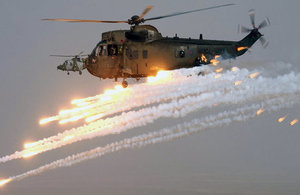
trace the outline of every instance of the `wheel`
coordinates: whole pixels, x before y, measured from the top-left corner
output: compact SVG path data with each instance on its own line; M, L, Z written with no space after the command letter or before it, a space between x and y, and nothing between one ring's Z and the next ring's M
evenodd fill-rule
M67 76L68 75L71 73L67 72Z
M128 84L128 82L127 81L123 81L122 83L122 87L125 88L127 88Z
M82 75L82 73L83 72L79 71L79 75Z

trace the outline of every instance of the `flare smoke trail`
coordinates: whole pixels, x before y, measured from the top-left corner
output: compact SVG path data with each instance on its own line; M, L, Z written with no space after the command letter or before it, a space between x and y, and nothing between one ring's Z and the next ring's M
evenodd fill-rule
M19 152L0 158L0 162L4 162L23 157L27 155L33 155L54 149L69 144L86 139L90 139L99 136L123 132L136 127L140 127L150 123L162 117L181 117L203 108L210 108L216 104L227 103L233 104L242 103L246 101L252 101L279 96L283 97L287 97L295 93L300 93L300 75L292 73L274 78L266 78L260 77L254 80L249 78L249 73L247 70L243 70L236 74L229 72L223 76L226 82L222 82L216 85L215 89L209 90L209 83L205 83L208 84L203 92L197 88L191 88L180 91L173 94L169 94L172 100L166 103L162 103L156 106L142 108L136 111L130 111L114 117L99 120L96 122L77 128L72 129L51 137L41 140L34 146ZM233 83L234 80L240 80L241 77L245 78L243 84L236 86ZM157 102L163 102L164 98L158 97ZM165 90L160 92L165 94Z
M299 96L290 97L288 102L283 98L276 98L268 100L259 104L253 104L249 106L245 106L241 108L235 110L222 112L215 115L209 116L202 119L195 119L190 122L179 124L171 128L161 129L163 130L148 133L137 136L120 141L109 144L103 147L98 147L94 149L84 152L66 157L66 158L58 160L30 171L24 173L19 175L13 176L9 178L10 181L19 180L48 171L54 169L61 167L65 167L82 162L83 161L91 159L122 150L139 147L143 147L152 144L160 143L173 140L191 135L195 133L198 133L206 129L219 126L226 125L236 121L244 121L256 117L256 112L258 109L263 107L265 111L269 112L281 109L287 107L291 106L295 101L299 100Z

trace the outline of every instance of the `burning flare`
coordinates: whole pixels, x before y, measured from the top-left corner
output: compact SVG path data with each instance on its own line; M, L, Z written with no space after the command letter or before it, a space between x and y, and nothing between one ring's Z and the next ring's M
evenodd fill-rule
M296 118L290 122L290 125L293 126L299 122L299 120L300 119Z
M25 153L23 156L23 158L28 158L36 155L40 153L37 151L32 151L28 153Z
M259 72L254 73L250 74L249 78L253 79L254 78L258 77L261 73Z
M75 106L74 108L61 110L57 116L53 116L48 118L40 119L40 126L54 121L59 121L59 124L65 124L83 119L86 119L86 122L90 122L99 119L99 112L105 112L105 109L99 109L99 107L115 102L121 102L125 97L130 96L131 91L130 88L123 89L122 85L116 85L114 89L110 89L106 90L103 94L92 97L85 98L81 99L75 99L70 103ZM158 80L164 76L165 76L165 72L159 72L158 77L154 78Z
M233 84L236 86L242 84L244 82L241 80L239 81L237 81Z
M217 59L221 56L220 55L216 55L214 59L210 60L211 63L215 66L216 66L221 62Z
M286 115L284 116L279 118L278 121L280 123L281 123L285 120L288 115Z
M239 68L237 67L232 67L231 70L232 71L234 72L239 71Z
M201 61L207 63L208 60L207 59L203 53L201 56Z
M223 70L223 68L220 68L216 69L217 74L218 73L221 73Z
M156 83L154 84L160 83L164 83L170 80L171 79L171 75L169 71L159 71L155 77L147 77L147 83Z
M56 116L52 117L46 118L40 120L39 123L41 125L47 124L47 123L58 120L58 117Z
M29 143L24 143L24 148L27 149L35 146L38 145L38 142L27 142Z
M264 111L261 107L257 112L256 111L257 116L261 115Z
M12 181L12 179L10 178L8 179L6 179L0 180L0 187L2 187L8 183Z

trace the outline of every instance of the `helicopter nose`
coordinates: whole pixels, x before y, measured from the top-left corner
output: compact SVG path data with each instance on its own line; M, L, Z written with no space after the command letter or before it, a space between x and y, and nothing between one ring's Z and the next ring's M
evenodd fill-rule
M63 65L60 65L58 66L57 67L58 70L63 70Z

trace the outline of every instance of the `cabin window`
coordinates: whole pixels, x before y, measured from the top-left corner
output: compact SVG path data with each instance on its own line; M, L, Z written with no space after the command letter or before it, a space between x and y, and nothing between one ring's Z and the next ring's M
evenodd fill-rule
M109 56L113 56L118 55L118 50L117 45L108 45L107 50L108 48L108 54Z
M101 56L106 55L106 47L104 46L99 46L98 50L97 48L98 54L96 51L97 55Z
M101 53L101 55L106 56L107 54L107 46L103 46Z
M184 58L185 57L187 48L182 46L182 47L179 48L175 50L175 57L178 58Z
M126 54L129 59L138 59L138 50L136 50L126 49Z
M144 59L148 58L148 51L147 50L143 50L143 57Z
M180 50L179 52L179 56L180 58L184 58L185 56L185 51L184 50Z
M138 59L138 50L133 50L133 51L132 55L133 59Z
M154 31L152 30L148 30L148 40L153 40L154 38Z

